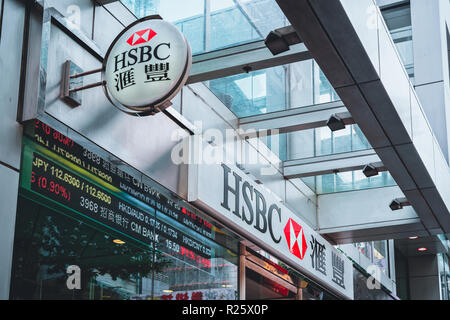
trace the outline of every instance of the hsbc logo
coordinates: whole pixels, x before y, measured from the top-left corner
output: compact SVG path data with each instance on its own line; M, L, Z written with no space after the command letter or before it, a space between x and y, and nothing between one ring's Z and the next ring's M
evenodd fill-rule
M102 75L104 81L106 95L112 104L128 114L139 116L153 115L172 105L170 101L179 92L186 82L192 62L192 56L190 46L185 37L177 27L169 22L165 21L158 15L151 15L136 21L121 31L111 44L105 56Z
M130 36L128 40L126 41L129 45L133 46L149 42L152 38L153 38L158 34L150 28L135 32L134 34Z
M301 260L303 259L307 250L307 244L304 233L303 227L301 226L293 220L289 219L284 229L285 236L290 252Z

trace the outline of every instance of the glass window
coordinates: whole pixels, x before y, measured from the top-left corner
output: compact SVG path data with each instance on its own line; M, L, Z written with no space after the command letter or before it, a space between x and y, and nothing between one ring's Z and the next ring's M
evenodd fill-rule
M322 128L315 129L316 146L315 151L316 151L315 156L328 155L333 153L333 136L332 138L333 132L327 127L320 127Z
M362 254L367 257L371 262L372 260L372 243L368 242L359 242L354 244L356 247L360 252Z
M275 135L268 137L260 138L282 161L302 159L341 153L372 149L371 146L357 125L346 126L346 129L333 132L327 127L323 127L315 129L297 131ZM384 184L383 179L378 179L374 178L370 181L373 188L377 183ZM358 186L358 180L365 180L365 176L356 172L355 182Z
M352 128L352 134L351 143L352 145L351 150L354 151L365 150L370 149L372 148L370 144L358 125L353 125Z
M340 100L340 99L332 86L326 77L315 61L314 62L314 90L315 96L314 103L316 104L327 103Z
M315 156L315 133L313 129L310 130L298 131L286 134L288 139L287 144L288 148L287 159L291 160L298 159L306 158L310 158Z
M388 257L388 245L387 241L374 241L373 244L373 262L385 275L389 276Z
M345 129L333 132L333 153L341 153L348 152L352 151L352 126L346 126L346 128ZM329 131L329 128L325 128L328 129Z
M187 1L181 0L120 0L139 18L154 14L158 14L179 27L191 44L193 55L258 40L264 39L271 30L285 26L287 21L282 12L274 0L245 0L241 1L225 0L191 0Z
M261 114L284 110L286 109L286 69L282 66L272 68L229 77L212 80L207 83L210 89L237 117L241 118Z
M438 265L440 282L441 292L441 300L450 300L450 277L449 260L448 256L444 253L440 253L437 255L438 261Z
M277 135L273 135L261 137L259 138L281 161L286 161L287 157L287 135L285 134L279 134Z
M393 40L405 67L411 79L414 80L414 57L412 33L411 11L409 2L408 4L382 10L382 13Z
M314 90L314 80L315 74L314 70L315 64L314 60L311 59L294 63L289 65L289 84L290 88L289 92L290 98L290 107L293 108L312 105L315 103Z
M340 100L334 89L316 63L312 59L291 64L266 69L238 75L221 78L209 81L205 83L218 98L240 118L318 104L333 102Z
M352 171L350 172L339 172L341 173L323 175L314 177L315 181L314 186L316 187L313 191L317 194L325 194L349 191L360 190L391 186L395 186L396 184L389 172L382 172L377 176L368 178L360 171ZM310 179L301 179L308 185L311 185Z
M327 127L325 127L297 132L288 133L289 141L288 149L291 151L288 154L288 160L294 160L341 153L371 149L371 146L360 129L357 125L351 125L346 127L346 129L333 132Z

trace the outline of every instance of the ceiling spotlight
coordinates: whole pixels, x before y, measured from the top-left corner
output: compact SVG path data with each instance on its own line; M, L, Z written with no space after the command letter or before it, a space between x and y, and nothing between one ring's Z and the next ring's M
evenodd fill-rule
M365 166L362 172L367 178L377 176L379 173L378 169L373 165L371 164L369 164Z
M419 248L416 250L420 252L424 252L428 251L428 248L422 247L420 248Z
M394 211L395 211L403 209L405 206L409 206L411 205L406 198L397 198L392 201L389 206L393 212Z
M329 118L329 119L326 124L330 129L330 130L334 132L335 131L342 130L346 128L346 126L344 122L340 117L335 114Z
M123 245L121 244L125 244L126 243L122 240L118 239L115 239L114 238L113 243Z
M407 238L410 240L415 240L419 238L418 236L412 236Z
M289 43L286 41L281 33L275 30L276 31L271 31L267 37L266 36L265 43L266 47L270 50L273 55L277 55L287 51L289 50Z
M397 200L393 200L389 206L393 212L394 211L395 211L403 209L403 207L399 201Z

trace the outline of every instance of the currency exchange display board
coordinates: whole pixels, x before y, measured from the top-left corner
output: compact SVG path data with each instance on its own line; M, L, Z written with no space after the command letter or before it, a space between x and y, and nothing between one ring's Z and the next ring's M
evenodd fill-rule
M32 125L28 125L25 129L20 187L29 194L50 203L53 208L61 209L77 218L81 218L132 239L151 248L155 248L176 257L196 267L206 269L211 268L211 260L214 256L214 243L216 230L213 225L191 209L181 206L180 202L165 195L141 180L126 172L124 165L109 161L82 146L39 120L36 120Z

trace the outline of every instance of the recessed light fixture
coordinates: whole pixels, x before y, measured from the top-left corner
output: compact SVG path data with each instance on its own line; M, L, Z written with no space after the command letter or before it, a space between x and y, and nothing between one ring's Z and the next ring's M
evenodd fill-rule
M166 289L165 290L161 290L165 293L172 293L173 291L174 290Z
M411 236L407 238L410 240L415 240L419 238L418 236Z
M428 251L428 248L422 247L420 248L418 248L417 251L422 252Z
M118 239L114 239L113 242L116 244L120 244L121 245L126 243L122 240Z

